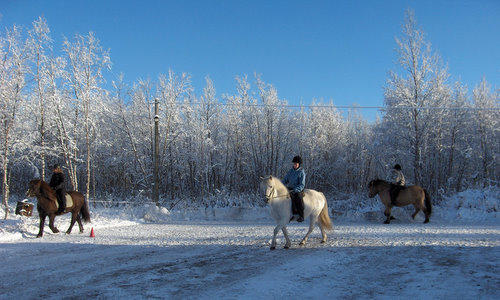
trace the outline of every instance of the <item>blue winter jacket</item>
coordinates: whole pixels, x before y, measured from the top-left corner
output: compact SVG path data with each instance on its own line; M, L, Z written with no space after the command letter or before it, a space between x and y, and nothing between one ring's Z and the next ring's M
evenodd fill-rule
M297 193L303 191L305 187L305 179L306 175L305 172L302 167L297 168L299 169L293 169L295 168L290 169L282 181L285 186L293 192Z

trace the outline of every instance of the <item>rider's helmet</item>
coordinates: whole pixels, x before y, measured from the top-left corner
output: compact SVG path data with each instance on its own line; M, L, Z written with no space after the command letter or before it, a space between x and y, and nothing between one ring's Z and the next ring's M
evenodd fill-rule
M298 163L300 166L302 163L302 158L299 156L295 156L292 161L294 163Z

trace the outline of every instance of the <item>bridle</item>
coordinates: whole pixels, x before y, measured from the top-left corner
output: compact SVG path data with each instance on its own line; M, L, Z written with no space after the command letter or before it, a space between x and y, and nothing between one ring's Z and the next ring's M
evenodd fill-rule
M288 197L289 195L289 193L282 195L278 195L274 196L274 194L276 190L273 185L269 194L266 194L266 203L267 203L273 199L285 197Z

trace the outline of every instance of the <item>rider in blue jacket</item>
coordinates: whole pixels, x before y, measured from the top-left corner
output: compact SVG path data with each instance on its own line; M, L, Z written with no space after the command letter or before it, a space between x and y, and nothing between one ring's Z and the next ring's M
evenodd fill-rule
M292 202L292 214L299 214L298 222L304 221L304 210L303 195L303 191L305 187L305 180L306 176L305 172L301 166L302 164L302 158L299 156L295 156L292 161L293 166L288 172L282 181L285 186L289 189Z

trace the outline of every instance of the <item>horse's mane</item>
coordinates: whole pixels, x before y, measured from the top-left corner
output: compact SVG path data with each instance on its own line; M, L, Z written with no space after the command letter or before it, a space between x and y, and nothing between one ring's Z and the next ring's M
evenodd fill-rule
M390 183L384 180L380 179L375 179L371 181L370 180L369 186L373 185L384 184L390 184Z
M50 185L46 182L42 180L39 180L40 184L40 194L50 199L54 197L56 197L55 192Z
M281 179L278 178L274 176L270 175L270 176L274 182L278 185L277 188L282 189L287 189L285 185L282 183Z
M288 190L281 180L281 179L272 175L267 175L260 178L265 181L263 181L263 182L268 180L273 182L276 189L279 190L284 190L288 192Z

